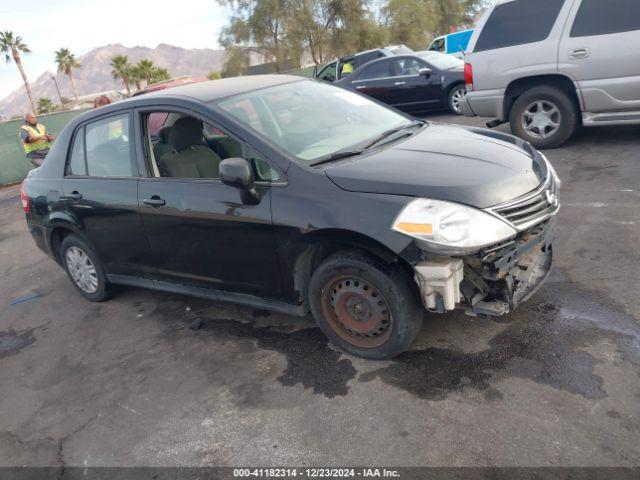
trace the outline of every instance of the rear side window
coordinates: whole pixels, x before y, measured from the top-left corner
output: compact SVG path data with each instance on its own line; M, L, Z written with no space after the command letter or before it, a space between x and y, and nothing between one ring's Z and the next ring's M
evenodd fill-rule
M573 25L571 32L571 37L578 37L593 36L625 32L636 30L640 30L640 0L583 0Z
M502 48L541 41L548 37L562 7L565 0L516 0L496 7L483 28L474 50L476 52ZM609 4L608 0L601 2Z
M85 126L85 142L88 176L105 177L129 177L134 176L134 165L129 140L129 113L110 117L90 123Z
M390 76L389 65L389 61L382 61L368 67L358 76L358 80L367 80L381 78Z
M67 170L67 175L85 176L87 175L87 171L85 159L84 136L84 127L81 127L76 133Z

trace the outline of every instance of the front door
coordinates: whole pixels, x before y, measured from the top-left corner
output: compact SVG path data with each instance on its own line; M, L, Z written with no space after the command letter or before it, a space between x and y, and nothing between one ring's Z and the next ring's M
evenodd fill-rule
M560 43L559 66L561 72L566 74L576 81L579 85L587 112L640 111L640 25L640 2L636 0L583 0L575 5Z
M75 132L72 149L62 184L61 200L64 209L70 211L82 229L83 234L111 274L136 274L145 257L150 252L138 211L138 170L132 143L130 115L129 111L101 118L81 126Z
M157 278L185 284L244 293L265 297L277 297L280 291L280 276L275 237L271 217L271 191L268 186L258 187L260 198L255 204L244 203L237 189L223 184L218 178L219 162L225 158L240 156L247 150L242 144L216 128L192 116L172 112L166 117L170 123L165 125L169 146L163 150L154 145L147 149L150 165L150 177L141 179L139 185L139 203L141 215L151 248L150 266ZM146 132L146 145L153 145Z
M412 57L400 57L392 60L391 71L393 78L389 80L391 91L391 104L395 107L404 110L425 110L441 107L441 83L440 76L437 70L422 61ZM421 68L430 68L432 72L429 76L419 74Z

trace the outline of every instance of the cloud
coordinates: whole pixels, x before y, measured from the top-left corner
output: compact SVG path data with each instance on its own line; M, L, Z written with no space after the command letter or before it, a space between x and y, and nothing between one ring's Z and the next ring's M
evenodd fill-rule
M129 47L138 46L154 47L162 43L188 48L218 48L218 36L229 15L228 11L212 0L112 0L108 2L101 0L31 0L24 2L3 2L0 7L1 29L13 31L24 39L34 53L24 57L23 62L29 79L34 80L46 70L55 71L54 51L62 47L70 48L78 57L94 48L109 44L119 43ZM22 85L15 64L1 64L0 69L0 99Z

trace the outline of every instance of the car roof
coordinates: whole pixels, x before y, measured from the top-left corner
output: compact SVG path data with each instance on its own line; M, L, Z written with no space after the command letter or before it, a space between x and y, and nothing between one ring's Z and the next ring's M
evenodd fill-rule
M165 89L144 95L144 99L157 99L163 97L188 97L203 102L208 102L223 98L283 84L305 80L305 77L291 75L273 74L271 75L260 75L236 77L189 84Z
M312 81L309 78L295 75L273 74L271 75L261 75L237 77L215 80L178 86L124 99L96 109L89 110L76 117L73 121L74 125L89 120L93 118L121 110L131 108L152 106L168 99L179 100L184 99L202 103L206 103L220 99L266 88L301 81Z

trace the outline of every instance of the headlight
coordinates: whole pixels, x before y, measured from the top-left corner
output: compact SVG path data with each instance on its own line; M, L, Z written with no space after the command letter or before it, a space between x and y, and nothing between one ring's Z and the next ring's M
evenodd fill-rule
M407 204L398 215L393 223L392 230L412 237L424 243L426 247L438 253L457 254L469 253L483 247L498 243L516 235L517 231L506 223L499 219L481 210L455 203L428 199L416 199Z

